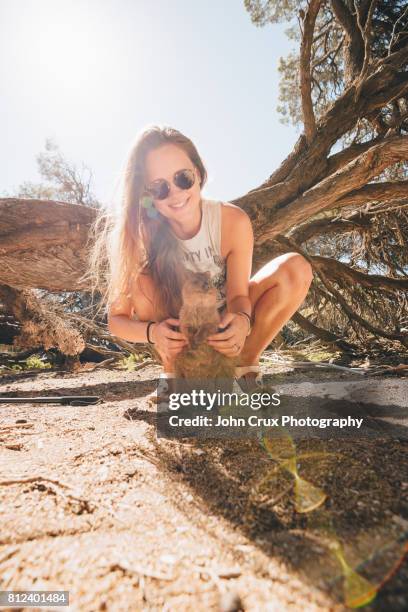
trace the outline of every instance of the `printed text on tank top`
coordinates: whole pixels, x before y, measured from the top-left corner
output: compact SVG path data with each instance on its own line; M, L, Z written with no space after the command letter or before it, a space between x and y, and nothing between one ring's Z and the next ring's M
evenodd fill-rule
M211 283L217 290L217 308L226 307L226 259L221 256L221 222L222 202L212 200L202 199L202 212L200 228L192 238L187 239L183 239L176 237L183 251L185 267L193 271L209 271L211 276Z

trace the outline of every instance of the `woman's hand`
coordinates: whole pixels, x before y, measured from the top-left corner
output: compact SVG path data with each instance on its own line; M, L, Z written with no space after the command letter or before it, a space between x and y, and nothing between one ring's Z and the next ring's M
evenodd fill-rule
M150 327L150 337L159 353L168 359L174 358L188 343L186 336L182 333L178 331L174 331L170 326L179 326L179 319L169 318L156 323Z
M237 313L231 313L227 312L221 319L219 326L224 328L228 325L227 330L208 336L207 342L218 351L228 356L233 357L239 355L244 345L246 337L248 333L248 322L246 321L246 317Z

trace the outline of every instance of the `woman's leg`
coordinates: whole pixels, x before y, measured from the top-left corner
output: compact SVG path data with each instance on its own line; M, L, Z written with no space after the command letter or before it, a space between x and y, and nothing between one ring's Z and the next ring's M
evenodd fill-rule
M265 265L250 279L249 288L249 295L252 307L252 317L254 321L251 333L247 338L239 357L240 366L258 365L261 354L285 324L299 308L304 301L313 278L312 268L308 261L298 253L288 253L273 259Z
M239 358L240 366L253 365L259 365L260 355L273 339L284 325L298 309L304 301L313 278L312 268L305 258L297 253L288 253L273 259L264 266L250 279L249 288L249 295L252 307L252 317L254 321L250 335L247 337ZM134 311L140 320L158 320L153 306L154 302L154 283L149 275L139 275L133 294ZM164 355L160 355L165 372L174 372L174 358L167 359Z

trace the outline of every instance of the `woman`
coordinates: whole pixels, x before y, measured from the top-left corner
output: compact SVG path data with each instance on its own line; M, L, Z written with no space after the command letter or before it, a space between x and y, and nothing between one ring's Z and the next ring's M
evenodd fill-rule
M221 331L209 337L207 342L223 354L240 358L236 374L240 386L247 390L262 382L259 363L261 353L300 306L304 300L312 279L311 266L300 254L290 253L274 258L250 278L253 252L253 230L247 213L236 205L202 198L201 191L207 179L205 167L193 143L178 131L169 127L150 126L140 134L130 153L124 177L123 194L118 212L104 228L108 230L97 237L91 259L94 268L98 266L103 241L108 249L108 281L107 285L108 325L111 334L131 342L151 342L160 355L163 366L162 377L174 377L174 359L187 343L185 336L177 329L184 269L210 270L213 285L217 288L218 306L221 316ZM101 219L95 225L97 235Z

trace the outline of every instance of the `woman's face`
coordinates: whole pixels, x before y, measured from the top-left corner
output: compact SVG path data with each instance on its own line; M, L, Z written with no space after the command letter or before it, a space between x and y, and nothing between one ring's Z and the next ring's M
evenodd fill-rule
M194 215L199 208L201 196L200 189L200 176L199 172L183 149L173 144L169 143L161 146L147 154L145 164L145 183L148 184L158 179L163 179L167 180L170 186L168 197L163 200L154 199L154 204L157 210L165 217L176 220L188 218ZM183 169L191 169L195 174L195 184L189 189L185 190L181 189L174 184L173 179L175 173Z

